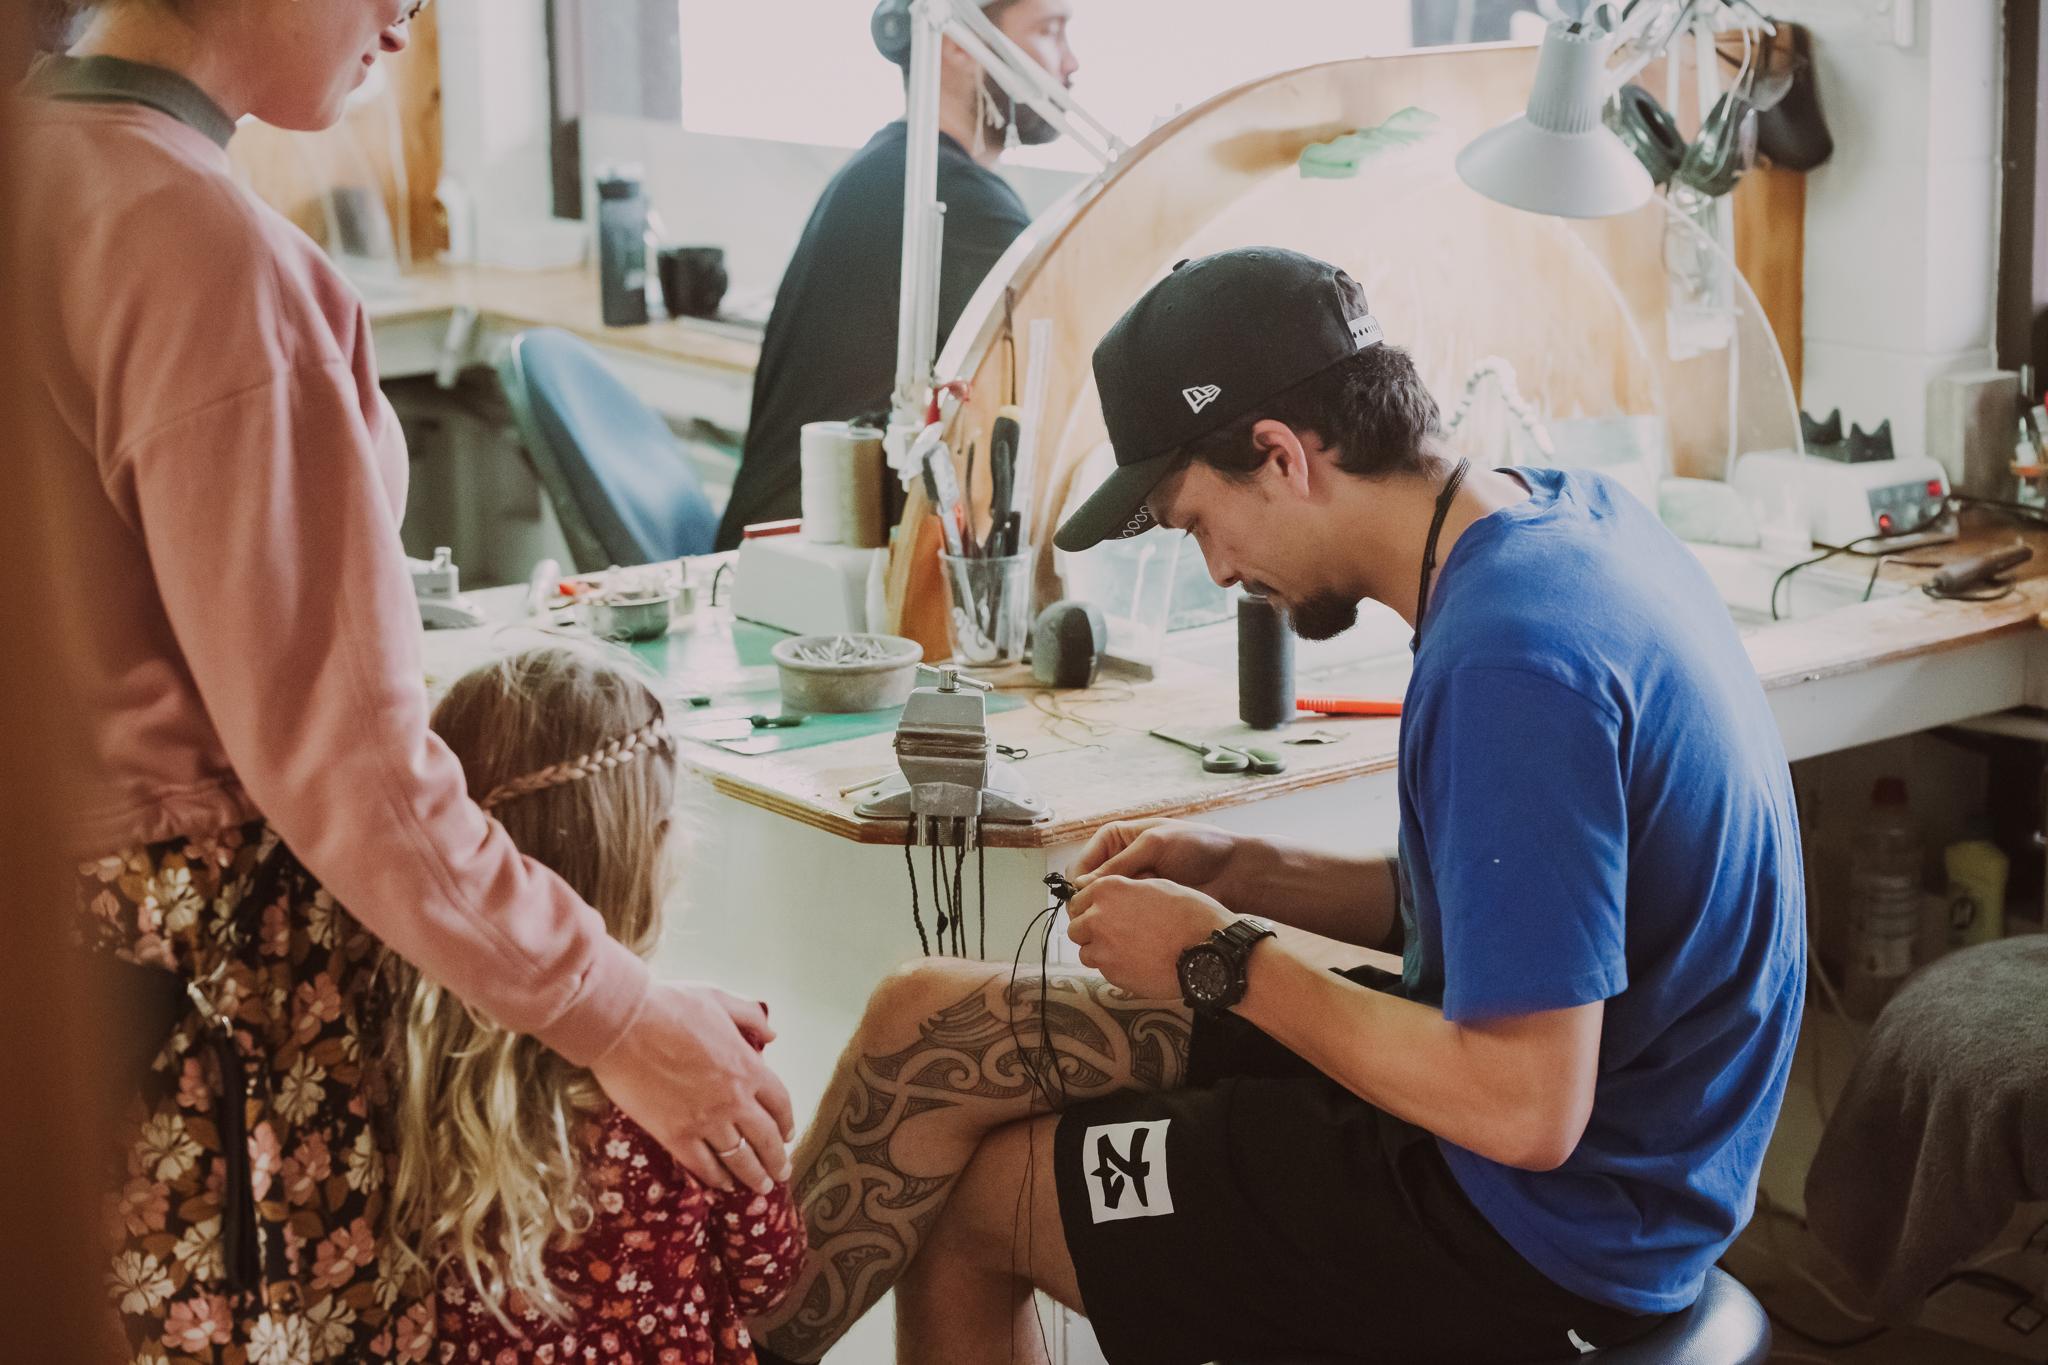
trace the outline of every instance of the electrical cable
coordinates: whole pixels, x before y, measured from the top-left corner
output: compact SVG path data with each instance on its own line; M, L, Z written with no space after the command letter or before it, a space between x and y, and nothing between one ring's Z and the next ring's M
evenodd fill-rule
M1879 571L1893 551L1858 548L1874 542L1895 540L1929 530L1962 508L1969 507L1995 512L2037 529L2048 530L2048 510L2010 501L1951 493L1944 498L1938 510L1912 526L1892 532L1859 537L1840 546L1816 545L1822 553L1790 565L1774 579L1769 600L1771 620L1782 620L1777 604L1784 585L1798 572L1842 555L1877 558L1862 599L1869 601ZM1924 584L1921 590L1937 600L1997 601L2014 591L2008 583L1989 595L1931 593Z

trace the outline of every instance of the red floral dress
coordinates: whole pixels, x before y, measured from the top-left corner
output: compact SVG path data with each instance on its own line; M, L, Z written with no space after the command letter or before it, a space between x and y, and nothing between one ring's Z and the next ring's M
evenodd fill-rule
M769 1193L710 1191L682 1168L644 1130L614 1107L595 1128L587 1167L597 1218L578 1245L547 1254L549 1276L576 1313L570 1326L561 1328L531 1309L509 1313L522 1330L509 1333L480 1300L458 1267L439 1281L439 1359L444 1362L487 1362L491 1365L645 1362L649 1365L754 1365L756 1358L744 1320L776 1305L804 1263L805 1231L786 1186Z

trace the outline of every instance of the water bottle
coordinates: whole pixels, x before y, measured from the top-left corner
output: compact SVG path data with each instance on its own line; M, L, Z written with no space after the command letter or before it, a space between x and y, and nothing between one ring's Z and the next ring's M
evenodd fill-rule
M1876 782L1870 806L1855 837L1850 876L1850 951L1844 991L1846 1007L1854 1017L1866 1019L1877 1014L1914 965L1914 951L1920 932L1922 889L1922 850L1920 833L1908 806L1905 783L1897 777L1886 777Z
M598 230L602 320L607 327L645 324L649 319L646 295L648 275L646 249L647 207L637 166L606 171L598 180Z

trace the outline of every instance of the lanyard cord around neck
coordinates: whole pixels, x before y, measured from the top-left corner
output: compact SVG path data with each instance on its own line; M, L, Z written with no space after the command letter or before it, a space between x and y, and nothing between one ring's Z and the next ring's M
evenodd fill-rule
M1437 499L1422 558L1412 648L1418 646L1425 616L1428 608L1433 575L1437 566L1437 551L1440 533L1450 508L1470 468L1470 459L1461 459L1450 475Z

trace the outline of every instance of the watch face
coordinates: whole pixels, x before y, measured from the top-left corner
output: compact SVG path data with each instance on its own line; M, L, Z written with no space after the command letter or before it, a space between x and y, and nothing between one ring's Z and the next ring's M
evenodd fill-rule
M1224 999L1234 982L1235 975L1229 963L1220 952L1210 948L1203 948L1188 954L1183 967L1182 982L1185 993L1195 1000L1207 1002Z

